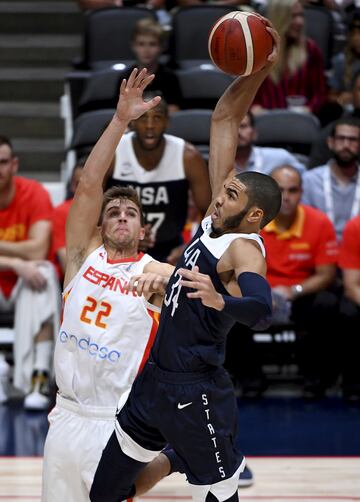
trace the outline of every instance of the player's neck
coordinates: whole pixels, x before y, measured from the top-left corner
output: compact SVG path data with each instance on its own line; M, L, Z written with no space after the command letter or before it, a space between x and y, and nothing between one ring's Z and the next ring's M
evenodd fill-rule
M108 259L112 261L120 261L124 260L129 259L129 261L134 259L137 258L138 254L138 249L133 247L129 247L123 248L122 249L116 248L108 244L104 244L107 254Z

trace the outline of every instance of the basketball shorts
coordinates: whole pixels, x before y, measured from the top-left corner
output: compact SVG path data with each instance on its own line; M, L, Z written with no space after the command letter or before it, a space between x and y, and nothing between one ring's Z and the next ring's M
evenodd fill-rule
M149 462L169 443L183 462L185 473L190 484L197 486L200 491L205 489L217 496L215 487L224 492L218 499L226 500L237 490L238 476L245 466L244 459L235 447L235 438L237 419L237 409L232 384L226 371L222 368L216 368L205 373L180 373L163 371L150 360L135 382L125 404L120 403L115 426L116 434L122 450L126 455L140 462ZM205 499L201 495L199 500Z
M76 403L58 395L56 405L49 415L49 421L50 425L44 448L42 502L62 502L66 501L89 502L89 494L95 472L103 450L114 430L114 423L115 411L114 407L105 408L87 407L81 407Z

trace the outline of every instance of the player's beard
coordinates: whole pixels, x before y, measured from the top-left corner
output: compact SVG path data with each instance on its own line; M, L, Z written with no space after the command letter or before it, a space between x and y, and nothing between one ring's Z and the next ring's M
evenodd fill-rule
M235 215L225 218L221 227L215 229L213 224L212 227L212 232L215 236L219 236L226 233L231 233L232 229L234 231L238 231L238 228L249 210L246 206L244 209Z

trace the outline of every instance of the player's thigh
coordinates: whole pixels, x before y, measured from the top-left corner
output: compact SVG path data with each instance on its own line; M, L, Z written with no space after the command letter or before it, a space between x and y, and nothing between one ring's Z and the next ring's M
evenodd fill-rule
M101 420L80 416L56 407L49 416L50 425L48 435L45 442L43 472L43 502L64 502L64 497L79 502L88 502L90 489L101 454L114 428L114 420Z
M242 456L237 450L235 444L235 438L237 415L236 403L231 382L226 372L220 371L213 378L206 381L190 385L177 386L177 391L172 393L176 400L173 404L171 415L163 424L162 431L183 461L187 477L190 483L203 485L216 483L231 477L238 468L242 460Z

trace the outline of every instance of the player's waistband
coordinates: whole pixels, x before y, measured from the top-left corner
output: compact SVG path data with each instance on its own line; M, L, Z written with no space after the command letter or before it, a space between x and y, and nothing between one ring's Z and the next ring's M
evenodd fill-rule
M165 383L184 384L189 383L187 384L195 383L207 380L212 377L216 374L224 371L222 367L215 367L208 370L196 372L176 372L164 370L157 366L153 360L149 360L147 364L148 368L152 372L156 379Z
M108 407L90 406L81 404L73 401L58 394L57 393L56 402L56 406L81 416L101 419L106 420L115 420L116 406L112 407Z

